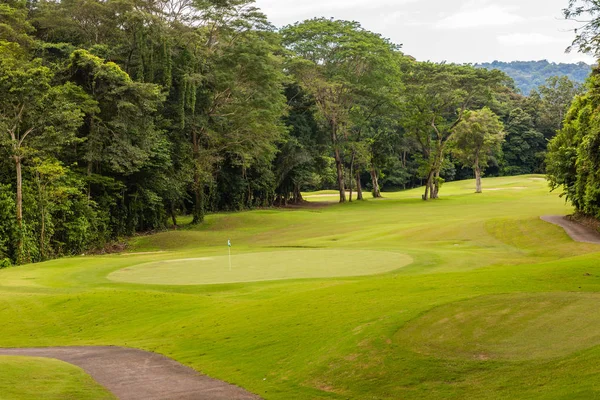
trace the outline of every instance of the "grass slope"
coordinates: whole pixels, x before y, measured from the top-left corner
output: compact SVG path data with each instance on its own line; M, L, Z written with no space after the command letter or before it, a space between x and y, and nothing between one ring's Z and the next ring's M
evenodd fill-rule
M600 318L593 316L600 302L599 246L572 242L561 228L539 220L541 214L566 214L572 211L557 195L548 193L547 185L540 176L484 179L484 194L475 196L473 181L445 184L440 201L421 202L419 190L389 194L382 200L295 210L266 210L209 216L204 226L137 238L131 246L141 254L70 258L0 271L0 346L97 345L121 345L159 352L214 377L240 385L268 399L421 399L425 398L530 399L588 399L600 396ZM310 248L381 251L408 254L415 261L409 266L379 275L204 285L149 285L113 282L106 277L115 271L144 263L192 258L222 256L229 237L239 255Z
M0 384L0 399L5 400L21 399L25 398L32 399L57 400L97 400L101 399L110 400L115 398L85 373L82 369L67 363L52 359L25 357L0 356L0 369L1 373Z

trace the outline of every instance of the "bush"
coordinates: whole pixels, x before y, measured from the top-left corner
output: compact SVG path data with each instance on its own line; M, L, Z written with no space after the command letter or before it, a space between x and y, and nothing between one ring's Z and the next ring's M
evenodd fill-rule
M0 260L9 259L16 259L15 244L17 233L14 196L12 188L10 185L0 185Z

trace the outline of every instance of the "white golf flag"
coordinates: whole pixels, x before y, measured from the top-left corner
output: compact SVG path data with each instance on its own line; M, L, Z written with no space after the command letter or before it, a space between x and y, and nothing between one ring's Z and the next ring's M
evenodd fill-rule
M231 242L229 238L227 244L228 245L229 265L229 269L231 272L232 267L231 260Z

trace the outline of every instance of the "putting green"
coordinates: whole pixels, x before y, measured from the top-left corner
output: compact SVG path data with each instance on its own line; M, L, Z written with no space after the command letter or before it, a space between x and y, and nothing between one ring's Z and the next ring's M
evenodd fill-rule
M397 339L420 353L433 356L451 358L533 360L566 356L580 350L591 348L600 344L600 314L596 312L600 303L600 295L589 293L558 293L500 295L486 296L446 305L435 309L410 323L397 334Z
M141 264L115 271L108 275L109 280L132 283L173 285L191 285L246 282L294 279L360 276L378 274L395 270L412 263L412 258L401 253L360 250L341 250L310 250L282 251L240 254L231 256L232 267L229 271L229 261L227 256L208 257L159 261Z

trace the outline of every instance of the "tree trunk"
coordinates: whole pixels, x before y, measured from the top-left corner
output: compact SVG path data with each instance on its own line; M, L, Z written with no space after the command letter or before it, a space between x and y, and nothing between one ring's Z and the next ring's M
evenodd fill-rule
M357 171L356 174L357 195L357 200L360 201L364 200L363 195L360 176L360 171Z
M342 203L346 202L345 184L344 177L344 169L343 162L340 149L339 149L337 137L337 125L335 122L331 122L331 139L334 150L334 154L336 166L338 185L340 200L339 202Z
M23 214L22 207L22 162L21 157L15 155L16 177L16 214L17 224L20 230L22 227ZM20 247L23 243L19 243Z
M341 158L340 150L337 147L335 150L335 157L337 173L338 186L340 199L340 203L346 202L346 197L344 177L344 169L343 162Z
M22 194L22 158L17 155L13 157L15 162L16 172L16 215L17 225L19 230L18 235L17 249L18 251L17 256L17 260L20 264L24 252L23 231L23 227Z
M299 185L296 184L294 187L294 203L296 204L300 204L303 202L303 198L301 193Z
M442 167L444 160L444 142L439 138L437 145L437 149L434 155L434 160L432 168L433 176L430 195L431 199L439 199L440 183L440 171Z
M89 161L87 167L87 175L89 178L92 174L93 168L92 162L90 161ZM87 190L87 196L88 204L91 200L91 183L88 183Z
M476 193L482 193L481 171L481 167L477 163L474 168L475 172L476 182Z
M174 228L176 228L178 227L177 222L177 218L175 206L174 201L171 201L170 212L172 221Z
M14 156L16 171L16 214L17 224L20 229L22 225L23 214L22 209L22 161L20 156Z
M433 190L433 178L434 172L430 171L427 178L424 196L423 194L422 199L426 201L429 200L431 194Z
M199 224L204 221L203 186L198 169L200 167L199 163L200 159L199 142L198 136L196 131L194 129L192 141L193 140L194 169L194 188L195 200L193 214L193 219L192 224Z
M253 201L254 201L252 189L249 180L248 182L248 186L247 203L247 208L252 208L253 206Z
M353 168L354 164L354 154L353 152L351 159L350 167L349 182L350 189L349 192L349 202L352 202L353 200L353 182L354 172Z
M45 246L45 210L44 206L41 206L40 210L41 216L40 237L40 257L42 261L45 260L45 250L44 252Z
M204 220L204 215L203 194L203 190L199 181L195 178L195 185L194 183L195 189L194 188L195 196L195 201L193 213L193 217L192 224L201 224Z
M378 174L376 169L373 163L371 163L371 168L370 172L372 181L373 191L373 197L376 198L382 198L379 185L378 180Z
M440 173L439 169L435 171L435 173L433 183L431 199L437 199L439 198L440 184Z

